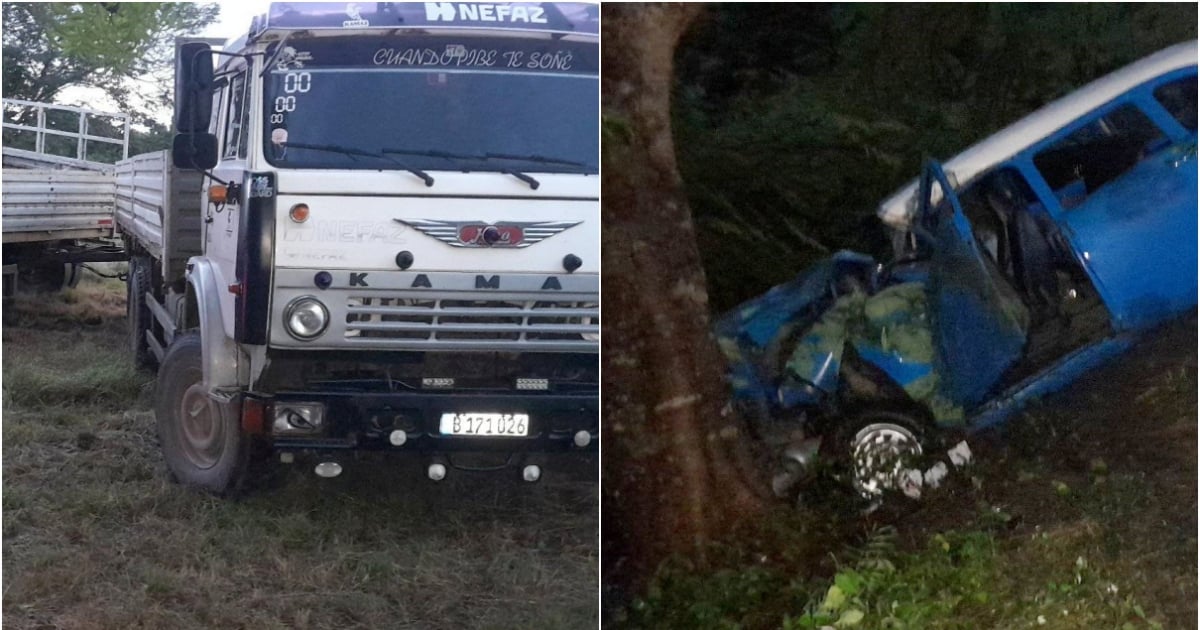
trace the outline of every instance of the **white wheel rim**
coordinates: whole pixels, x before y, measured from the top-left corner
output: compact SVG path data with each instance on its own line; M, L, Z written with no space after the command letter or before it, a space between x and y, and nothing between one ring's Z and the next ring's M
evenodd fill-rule
M916 436L903 426L889 423L878 423L866 426L856 434L851 446L851 460L853 468L853 486L862 496L869 499L876 499L889 490L897 489L898 482L908 469L912 460L922 454L922 448Z

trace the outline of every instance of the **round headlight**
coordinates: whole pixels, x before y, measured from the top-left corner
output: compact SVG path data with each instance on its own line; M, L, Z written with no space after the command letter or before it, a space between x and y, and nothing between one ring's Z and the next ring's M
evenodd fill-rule
M325 331L329 322L329 313L323 304L315 298L310 296L303 296L295 299L289 303L284 312L284 319L287 331L295 338L302 340L310 340L319 336Z

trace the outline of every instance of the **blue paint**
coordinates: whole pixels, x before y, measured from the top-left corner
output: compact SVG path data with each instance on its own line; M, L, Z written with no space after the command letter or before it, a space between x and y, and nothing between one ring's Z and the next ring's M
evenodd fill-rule
M1084 204L1062 214L1059 218L1094 281L1119 329L1140 329L1154 325L1195 306L1197 299L1197 249L1196 245L1197 193L1196 142L1194 136L1190 142L1177 144L1145 159L1128 172L1093 192Z
M1061 390L1073 383L1079 376L1103 364L1128 350L1136 339L1131 333L1104 340L1076 351L1048 369L1018 384L987 404L973 412L970 427L973 432L994 426L1006 420L1029 403L1050 394Z
M933 228L934 246L930 287L934 338L937 351L936 370L942 376L942 393L952 402L968 408L980 402L996 385L1005 372L1020 358L1025 342L1025 322L1028 316L1018 297L1007 286L997 270L988 264L977 245L958 199L938 162L929 161L922 179L922 189L927 194L921 199L920 216L927 217L935 211L940 214ZM940 185L951 208L930 207L928 191L935 180Z
M913 229L927 260L899 265L880 278L871 259L844 251L722 318L717 328L723 343L739 348L729 367L736 398L767 401L773 411L825 406L837 392L843 343L852 343L859 357L878 367L901 388L934 376L939 400L967 409L972 431L1002 422L1031 401L1067 387L1085 373L1126 352L1146 330L1197 307L1197 137L1161 106L1152 94L1162 84L1197 74L1194 66L1148 81L1085 115L960 187L964 191L1004 168L1022 176L1036 200L1025 202L1024 211L1049 220L1059 232L1060 256L1073 259L1090 280L1110 321L1112 334L1040 365L1041 370L998 392L1008 373L1021 363L1035 315L1025 302L1036 305L1035 295L1021 295L991 256L983 253L957 195L937 162L928 163L921 178ZM804 335L836 302L835 281L848 272L869 279L868 295L903 282L925 286L934 348L933 364L909 361L848 331L836 340ZM1131 167L1087 191L1084 177L1060 183L1053 191L1033 162L1036 155L1101 118L1132 105L1161 133L1127 156L1138 159ZM823 355L812 353L811 374L784 374L787 351L779 345L819 342L836 347ZM945 198L934 206L930 193L936 183Z

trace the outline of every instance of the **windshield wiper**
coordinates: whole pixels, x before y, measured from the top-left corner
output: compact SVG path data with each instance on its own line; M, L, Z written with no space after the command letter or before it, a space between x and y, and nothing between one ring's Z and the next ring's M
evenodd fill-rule
M426 149L418 150L402 148L382 148L379 153L388 154L415 155L448 159L482 159L480 155L461 154L448 152L435 149Z
M521 155L497 153L488 152L483 154L484 157L492 159L499 159L516 160L541 163L557 164L580 167L583 168L589 166L585 163L561 158L549 157L535 154L527 155Z
M396 148L381 149L381 153L387 154L391 153L407 155L416 155L456 160L466 159L486 161L492 158L494 154L464 154L447 152L435 149L415 150ZM540 182L528 174L510 169L501 169L500 173L511 175L526 183L534 190L539 188Z
M283 146L305 149L338 153L352 157L361 156L386 159L423 180L427 187L432 187L434 183L434 178L424 171L407 165L403 162L386 154L386 152L375 153L355 148L336 145L285 142Z

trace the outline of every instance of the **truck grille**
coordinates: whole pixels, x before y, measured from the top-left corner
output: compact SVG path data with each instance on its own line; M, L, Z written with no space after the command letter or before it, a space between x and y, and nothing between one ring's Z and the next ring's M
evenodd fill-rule
M347 341L382 339L423 343L477 344L502 349L510 347L523 350L536 350L539 345L559 347L577 345L582 350L596 347L599 333L599 307L598 303L561 300L502 300L422 299L358 295L347 297L344 335Z

